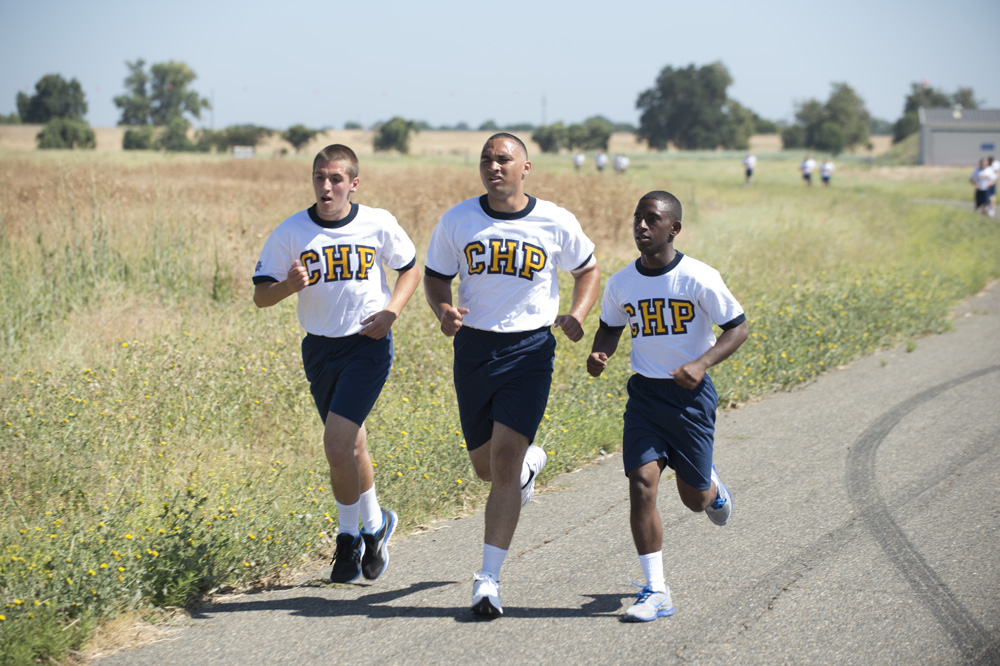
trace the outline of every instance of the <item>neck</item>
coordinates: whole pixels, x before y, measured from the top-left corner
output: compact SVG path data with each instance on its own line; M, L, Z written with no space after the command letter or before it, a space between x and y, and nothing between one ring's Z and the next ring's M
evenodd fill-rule
M497 199L491 194L487 192L487 201L491 209L498 212L509 213L513 213L521 211L528 205L529 201L528 196L521 192L502 199Z
M643 267L651 269L657 269L668 265L676 256L676 251L671 245L656 253L650 254L641 254L640 260Z

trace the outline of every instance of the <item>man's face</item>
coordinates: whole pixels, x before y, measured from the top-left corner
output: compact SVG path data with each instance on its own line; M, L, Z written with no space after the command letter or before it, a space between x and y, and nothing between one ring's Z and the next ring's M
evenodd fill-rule
M525 177L530 170L531 166L524 153L515 141L503 137L486 142L481 153L480 173L483 184L490 196L499 199L504 199L517 194L523 194L523 182Z
M634 212L633 225L634 239L638 250L644 255L656 255L663 251L672 241L673 237L680 231L681 224L670 219L665 205L657 199L645 198L639 202Z
M358 190L359 178L350 176L347 170L348 164L342 161L317 161L314 168L312 181L316 197L317 213L321 219L328 221L334 221L344 218L350 211L350 194Z

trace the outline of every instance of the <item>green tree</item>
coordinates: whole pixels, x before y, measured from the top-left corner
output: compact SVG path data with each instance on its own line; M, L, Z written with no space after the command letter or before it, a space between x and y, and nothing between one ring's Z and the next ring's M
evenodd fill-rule
M614 123L601 116L593 116L582 123L570 125L567 129L567 139L568 145L571 149L590 150L594 149L607 150L611 135L614 130Z
M227 147L238 146L251 146L255 147L266 138L274 134L274 130L265 127L248 124L228 126L225 130L225 135Z
M194 150L198 152L210 152L214 149L218 153L226 152L229 148L225 130L217 130L203 129L198 131L195 143Z
M17 112L13 112L8 115L4 115L0 114L0 124L21 124L22 121L20 116Z
M363 129L363 125L361 123L354 121L346 121L344 127L345 130L359 130Z
M115 97L113 101L122 112L119 125L143 125L148 124L170 126L177 119L182 119L187 114L199 119L202 110L210 108L210 103L189 87L197 75L183 62L172 61L151 65L148 76L144 70L145 60L139 59L132 63L126 62L130 74L125 79L126 94Z
M805 129L800 125L794 124L786 127L781 131L781 136L783 149L788 150L802 148L806 146Z
M406 120L401 117L397 116L380 125L376 130L372 145L377 152L395 150L403 154L408 154L410 133L419 131L415 122Z
M190 123L182 117L177 117L167 124L162 134L160 134L154 142L154 147L159 150L163 150L171 152L186 152L195 150L195 146L188 134L190 127Z
M568 130L562 122L557 122L552 124L535 128L532 134L532 140L539 145L540 150L544 153L558 153L560 149L569 145Z
M81 148L92 149L96 147L95 135L93 131L84 120L69 118L54 118L48 122L36 137L39 149L70 149Z
M124 150L151 150L154 145L154 134L152 126L141 126L139 127L131 127L124 132L122 146Z
M790 149L803 147L838 154L844 150L867 145L870 134L871 117L865 106L863 99L846 83L833 83L830 97L824 104L812 98L800 103L796 109L794 126L786 128L782 133L784 149Z
M59 74L49 74L42 77L35 85L36 94L29 96L23 92L19 92L16 98L17 112L23 122L31 124L44 124L54 119L63 119L82 120L87 111L87 105L81 85L75 78L67 81Z
M727 69L721 62L715 62L697 69L693 64L683 69L675 69L669 66L662 69L653 87L640 93L635 106L641 111L637 135L648 142L650 147L658 150L666 148L670 142L682 149L711 149L720 145L730 119L726 111L727 98L726 90L733 81Z
M489 131L493 132L498 131L499 127L495 121L491 120L487 120L481 124L478 128L479 131Z
M924 83L912 83L910 94L905 98L903 114L892 126L893 143L898 143L919 130L918 108L946 108L958 105L966 109L974 109L979 108L979 103L975 98L973 88L959 88L955 93L949 94Z
M754 134L756 114L736 101L729 99L726 105L726 112L729 119L722 129L720 145L725 149L734 150L745 150L749 148L749 139Z
M867 110L863 99L846 83L833 83L831 94L824 107L824 119L816 148L837 154L845 148L851 149L868 144L870 132L871 115ZM839 150L834 150L833 145L837 142L832 138L834 129L841 133L842 143ZM823 132L822 127L828 124L833 125L832 129ZM834 144L825 144L824 137L833 140Z
M113 97L113 102L123 112L117 125L146 125L150 123L150 119L152 106L148 91L149 77L145 70L145 61L140 58L133 62L126 62L129 73L124 82L128 94Z
M284 140L291 144L297 153L317 136L318 130L308 128L301 124L297 124L290 127L280 135Z

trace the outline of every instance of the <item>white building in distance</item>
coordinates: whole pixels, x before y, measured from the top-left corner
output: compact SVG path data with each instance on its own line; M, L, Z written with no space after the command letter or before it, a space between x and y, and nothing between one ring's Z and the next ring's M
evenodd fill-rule
M920 127L920 163L924 165L945 165L974 166L981 157L1000 156L1000 109L966 109L956 108L918 108Z

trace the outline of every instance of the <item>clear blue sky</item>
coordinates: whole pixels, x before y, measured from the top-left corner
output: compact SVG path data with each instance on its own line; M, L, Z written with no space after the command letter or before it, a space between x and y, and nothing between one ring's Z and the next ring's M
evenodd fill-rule
M780 0L693 2L658 0L486 3L451 0L359 2L286 0L281 2L211 0L158 2L0 0L0 114L15 111L18 90L33 94L36 81L52 72L82 83L89 108L86 118L94 127L115 126L120 114L111 99L124 92L125 62L143 58L149 64L176 60L186 62L198 75L192 87L215 104L195 125L202 127L249 123L282 129L299 122L311 127L341 128L347 120L367 125L397 115L438 125L531 122L579 122L593 115L638 124L635 101L665 66L703 65L721 59L734 79L728 95L767 119L792 119L796 103L812 98L826 101L832 82L846 82L864 99L871 115L892 121L899 117L911 83L924 80L947 92L971 86L986 108L1000 108L1000 2L994 0L887 2L883 0Z

